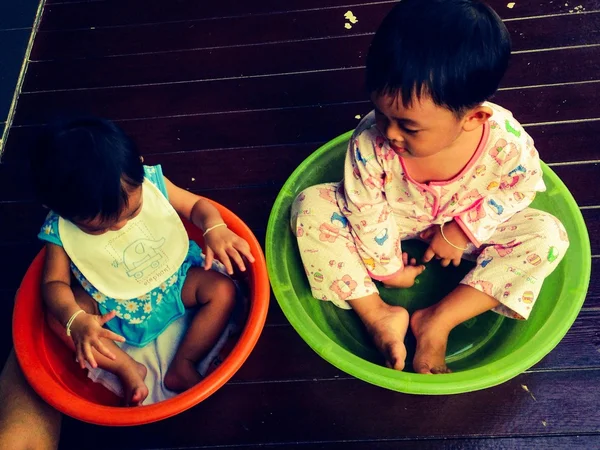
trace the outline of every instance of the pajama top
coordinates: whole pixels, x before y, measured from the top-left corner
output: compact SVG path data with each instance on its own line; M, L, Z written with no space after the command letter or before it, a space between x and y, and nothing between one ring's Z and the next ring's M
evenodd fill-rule
M341 215L331 221L339 220L342 226L349 225L359 254L372 278L383 281L403 269L401 246L402 237L417 230L410 222L441 224L454 220L477 247L489 239L500 225L532 202L537 192L545 191L539 157L532 140L508 110L491 103L484 103L494 111L489 121L485 123L481 141L473 156L464 169L450 181L419 183L413 180L405 169L403 158L391 149L388 141L376 127L374 112L369 113L358 126L350 141L345 163L343 187L336 196ZM332 233L338 228L332 223Z

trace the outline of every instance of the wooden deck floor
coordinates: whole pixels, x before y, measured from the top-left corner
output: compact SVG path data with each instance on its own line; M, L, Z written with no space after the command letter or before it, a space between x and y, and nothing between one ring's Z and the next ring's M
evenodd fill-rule
M34 202L25 165L27 144L43 122L60 110L82 110L114 119L137 140L149 164L161 163L173 182L221 202L242 217L262 240L270 208L279 188L295 167L319 145L356 125L355 115L366 113L370 107L362 87L364 58L372 33L394 2L367 0L273 0L201 2L197 0L47 0L0 168L0 274L0 360L9 352L12 298L25 269L41 245L34 239L45 212ZM63 423L62 449L134 448L269 448L426 449L449 448L600 448L600 219L600 144L600 0L519 1L510 9L507 0L489 0L512 32L514 52L512 64L495 101L512 110L536 141L540 153L566 183L580 205L592 238L592 284L583 311L561 344L537 366L503 385L476 393L443 397L420 397L394 393L351 378L317 357L292 329L273 300L266 328L253 354L232 381L200 405L172 419L144 427L113 429L92 426L69 419ZM359 21L348 31L343 14L350 9Z

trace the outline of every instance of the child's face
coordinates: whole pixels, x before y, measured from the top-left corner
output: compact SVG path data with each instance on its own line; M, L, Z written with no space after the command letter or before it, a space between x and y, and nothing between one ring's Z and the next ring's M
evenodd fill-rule
M73 221L74 224L84 232L91 235L100 235L105 233L108 231L116 231L124 227L127 223L130 220L137 216L141 211L143 202L142 191L142 186L138 186L127 192L129 194L127 207L120 213L118 218L110 220L104 220L101 218L97 217L91 220L83 221Z
M415 98L409 107L404 107L401 100L395 97L386 95L380 96L373 94L371 99L375 107L376 124L381 133L388 139L391 147L395 152L403 157L421 158L434 155L451 146L463 132L463 120L457 118L453 112L434 103L429 96L424 95L419 99Z

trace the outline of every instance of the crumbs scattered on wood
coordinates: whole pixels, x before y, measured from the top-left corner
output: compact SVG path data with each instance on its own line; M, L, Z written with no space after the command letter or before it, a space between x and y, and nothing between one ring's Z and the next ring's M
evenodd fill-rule
M585 9L582 5L578 5L573 9L569 10L569 13L580 13L584 11L585 11ZM567 4L564 5L567 6Z
M361 115L359 114L358 114L353 117L356 119L361 119Z
M349 9L344 15L344 16L347 20L353 24L357 23L358 21L358 20L354 14Z
M547 427L547 422L544 420L541 421L543 426L546 427Z
M522 389L526 392L530 394L530 395L534 401L537 401L534 395L533 394L526 385L521 385Z
M515 2L511 2L507 4L507 8L511 9L514 8L514 7L516 3Z
M352 24L357 24L358 20L354 14L349 10L344 14L344 18L348 21L344 25L346 29L350 29L352 28Z

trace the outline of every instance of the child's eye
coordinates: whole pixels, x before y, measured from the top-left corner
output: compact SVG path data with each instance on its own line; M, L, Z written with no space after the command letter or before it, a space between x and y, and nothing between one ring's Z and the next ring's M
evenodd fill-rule
M405 128L407 127L402 127L404 131L408 133L409 134L413 135L419 132L421 130L416 130Z

